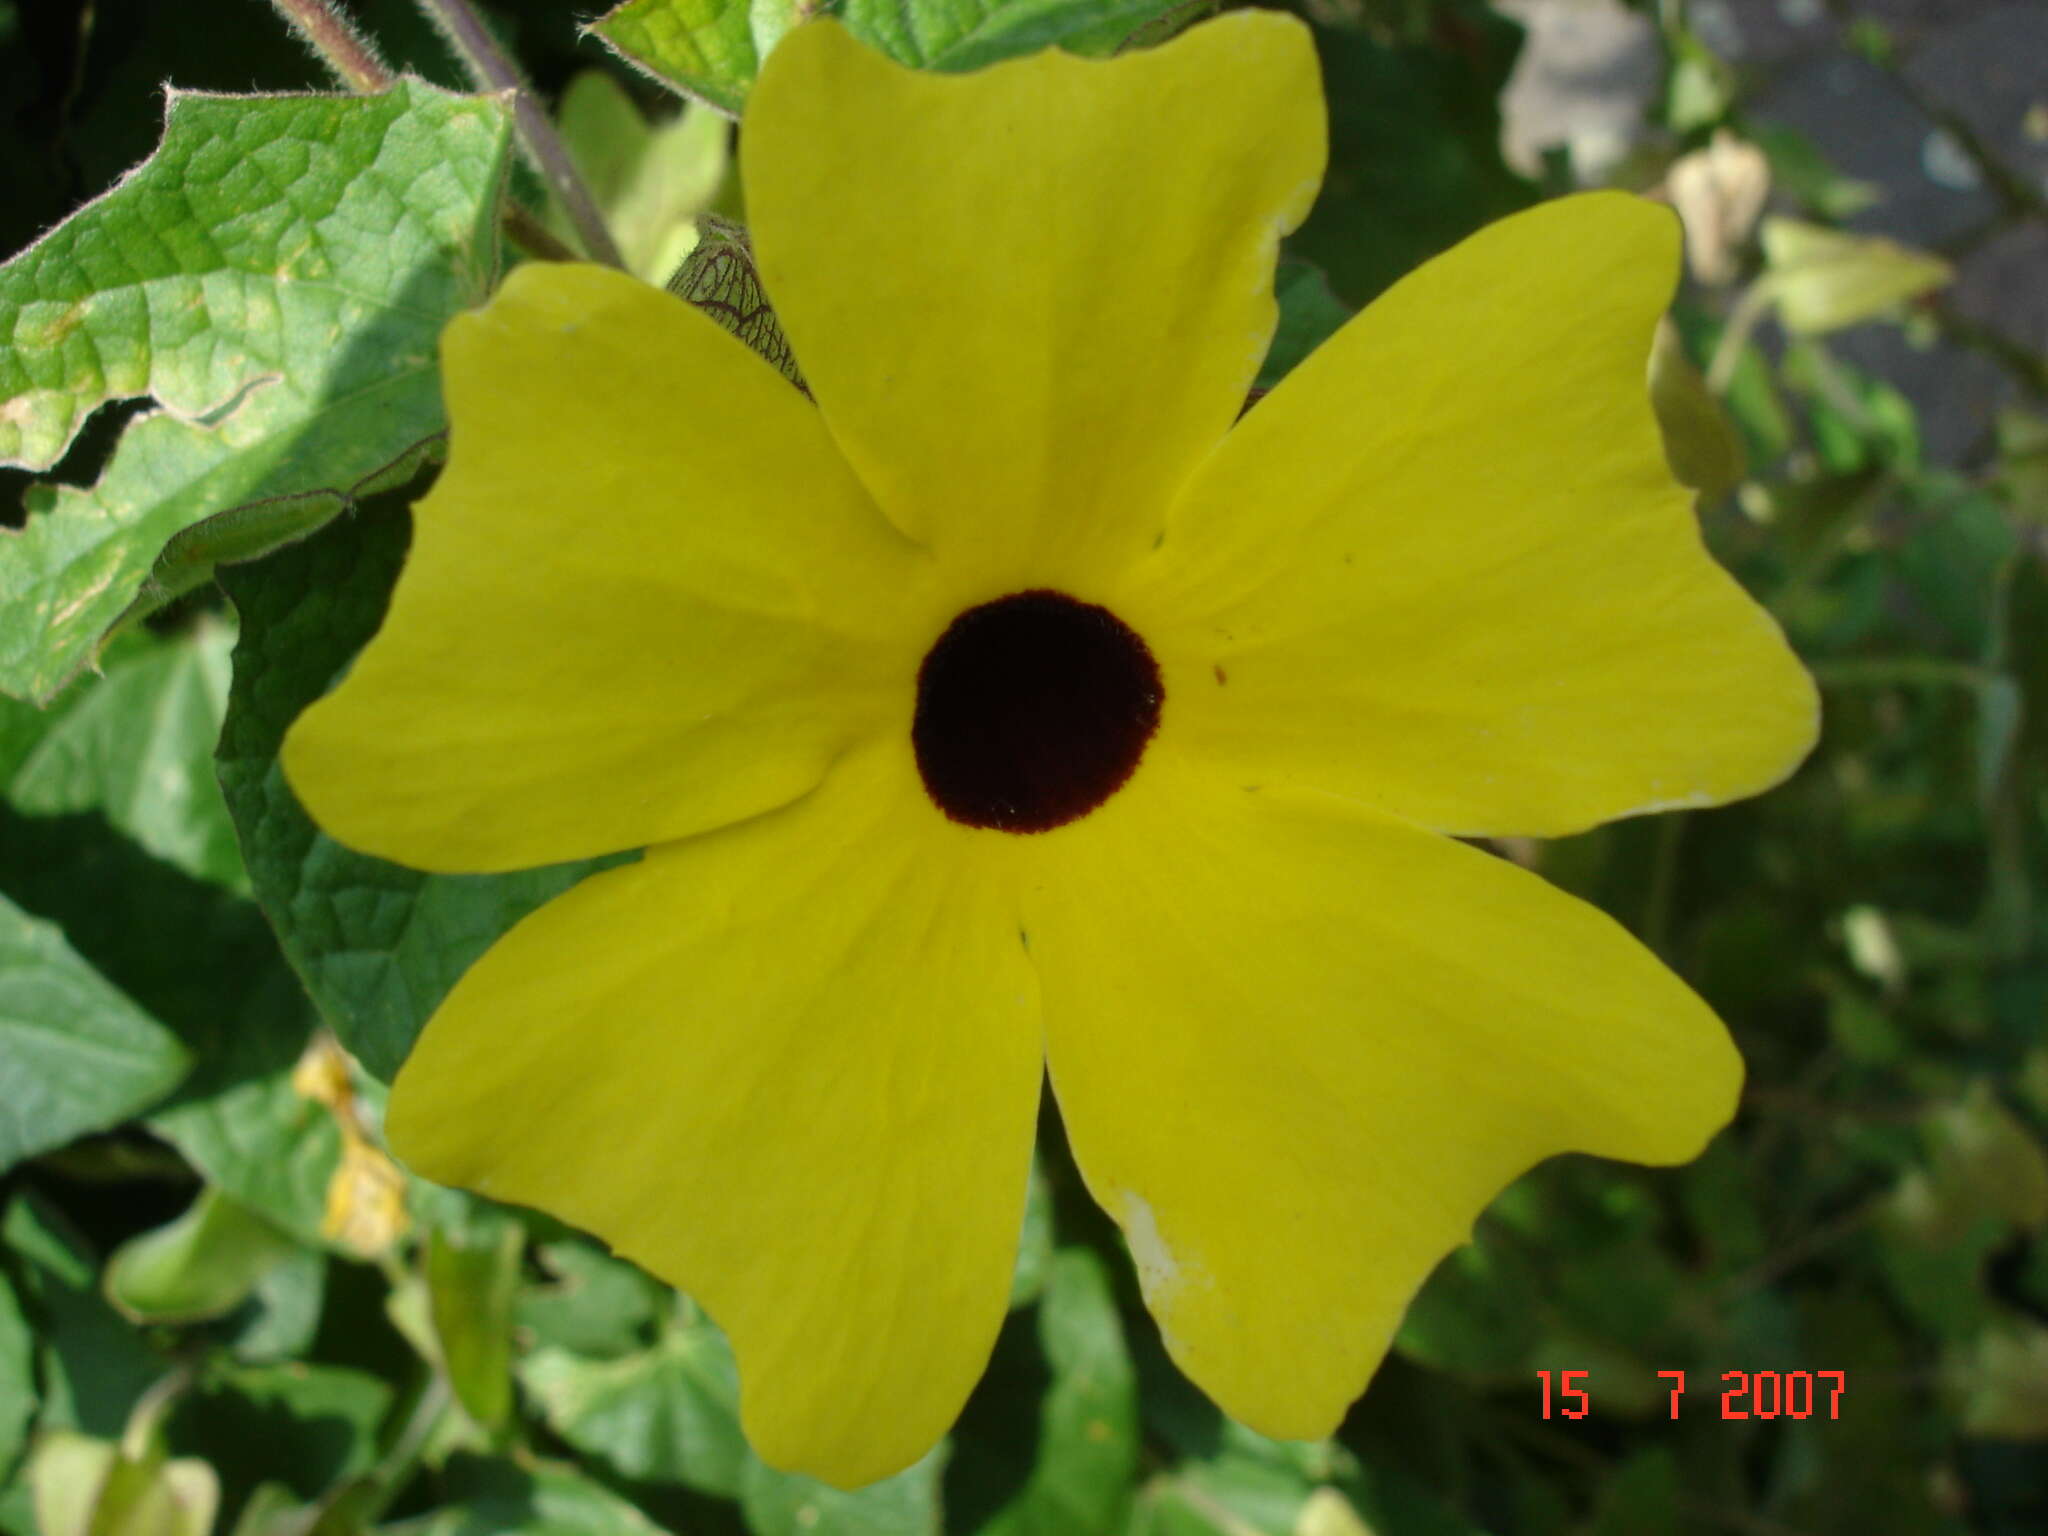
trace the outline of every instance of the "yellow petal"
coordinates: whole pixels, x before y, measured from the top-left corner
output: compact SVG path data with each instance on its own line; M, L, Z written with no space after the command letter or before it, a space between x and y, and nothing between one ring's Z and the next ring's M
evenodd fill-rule
M1316 786L1450 832L1555 835L1642 810L1721 803L1775 784L1807 753L1817 729L1817 694L1773 622L1703 551L1688 495L1670 478L1647 396L1645 362L1676 271L1679 230L1670 212L1618 193L1557 201L1493 225L1404 280L1340 331L1247 415L1176 507L1165 541L1121 593L1099 597L1154 643L1165 671L1169 729L1242 779Z
M442 343L453 455L437 486L415 509L413 545L383 627L338 690L306 712L287 737L282 760L290 782L320 826L348 845L423 869L479 872L525 867L688 835L785 803L815 785L839 751L895 709L922 635L905 636L902 612L916 609L930 566L872 507L801 395L711 320L658 290L596 267L535 265L516 270L489 308L454 320Z
M1003 1315L1022 1216L1041 1071L1036 985L1021 944L1012 884L990 867L1015 841L961 831L930 812L904 740L886 739L846 757L811 796L765 817L650 852L642 862L592 877L528 918L482 958L432 1019L394 1085L387 1126L393 1149L426 1177L543 1209L585 1228L699 1300L730 1335L740 1364L745 1432L766 1461L851 1487L912 1463L948 1428L984 1365Z
M829 21L798 28L770 56L749 104L740 151L746 199L764 284L833 434L882 507L903 529L958 568L983 573L984 597L1030 585L1076 586L1149 545L1162 525L1165 501L1237 414L1275 326L1272 279L1277 239L1304 216L1323 169L1325 128L1316 59L1306 28L1290 17L1246 11L1196 27L1161 48L1096 62L1050 51L963 77L911 72L866 49Z
M1040 974L1051 1081L1088 1187L1127 1233L1145 1295L1175 1360L1232 1416L1272 1437L1327 1435L1373 1372L1413 1292L1502 1186L1544 1156L1572 1149L1660 1164L1690 1158L1733 1111L1742 1069L1725 1031L1704 1004L1608 918L1506 861L1318 792L1242 785L1156 748L1127 789L1085 820L1046 836L1042 868L1024 896L1031 953Z

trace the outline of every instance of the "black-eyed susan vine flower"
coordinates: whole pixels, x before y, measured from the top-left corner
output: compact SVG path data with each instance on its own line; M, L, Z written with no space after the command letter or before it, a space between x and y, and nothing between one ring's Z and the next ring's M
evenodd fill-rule
M1231 1415L1275 1437L1325 1435L1369 1379L1416 1287L1507 1180L1566 1148L1659 1164L1690 1158L1733 1111L1741 1063L1710 1010L1608 918L1457 836L1567 833L1627 814L1728 801L1780 780L1814 739L1815 692L1771 621L1705 554L1646 403L1645 358L1675 275L1680 232L1668 212L1619 194L1568 198L1492 226L1393 287L1234 425L1273 328L1275 243L1307 210L1324 165L1324 110L1309 36L1289 18L1247 11L1107 64L1048 53L962 77L906 73L820 22L786 38L765 67L743 128L743 179L760 268L816 405L699 312L613 271L527 266L443 342L453 442L380 636L287 740L285 769L317 820L345 843L432 871L495 871L646 846L642 860L590 878L513 929L456 986L395 1081L388 1133L419 1172L572 1219L702 1300L736 1347L747 1433L768 1461L853 1485L907 1465L944 1433L983 1366L1003 1314L1045 1075L1089 1188L1125 1234L1171 1354Z

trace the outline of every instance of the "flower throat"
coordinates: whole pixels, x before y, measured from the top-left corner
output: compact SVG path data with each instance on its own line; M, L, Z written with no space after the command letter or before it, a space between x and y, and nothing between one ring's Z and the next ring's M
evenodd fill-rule
M1108 610L1047 589L1018 592L960 613L932 647L921 666L911 740L928 796L955 823L1019 833L1044 832L1079 818L1107 800L1133 773L1159 721L1163 692L1159 670L1144 640Z

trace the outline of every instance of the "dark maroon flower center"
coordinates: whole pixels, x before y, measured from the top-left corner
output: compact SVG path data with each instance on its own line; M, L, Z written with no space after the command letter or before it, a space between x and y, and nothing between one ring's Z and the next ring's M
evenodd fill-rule
M948 818L963 824L1021 833L1046 831L1077 819L1108 799L1132 774L1159 721L1163 692L1158 666L1141 638L1107 609L1046 589L1010 595L965 611L942 634L921 665L912 735L918 766L931 800Z

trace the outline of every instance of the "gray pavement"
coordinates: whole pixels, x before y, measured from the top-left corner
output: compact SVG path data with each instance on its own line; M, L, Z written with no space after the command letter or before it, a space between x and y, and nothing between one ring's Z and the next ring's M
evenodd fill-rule
M1847 226L1939 251L1957 264L1957 277L1942 302L2003 345L2048 355L2048 0L1692 0L1687 12L1696 31L1735 70L1744 122L1797 131L1839 172L1878 189L1879 199L1847 220ZM1525 59L1504 100L1506 150L1520 164L1532 164L1546 144L1569 143L1582 178L1597 181L1643 136L1659 78L1659 44L1651 21L1611 0L1501 0L1531 31ZM1873 324L1843 334L1830 343L1845 359L1882 375L1915 402L1929 459L1967 467L1987 452L1994 411L2027 398L2015 375L1979 350L1949 342L1918 350L1894 327Z

